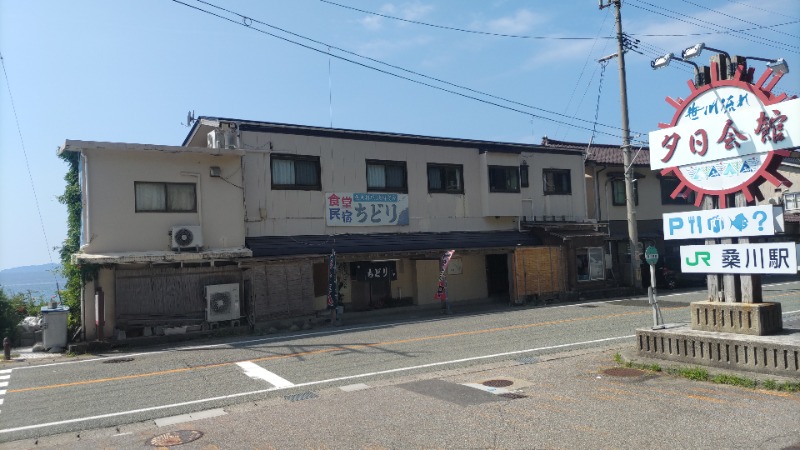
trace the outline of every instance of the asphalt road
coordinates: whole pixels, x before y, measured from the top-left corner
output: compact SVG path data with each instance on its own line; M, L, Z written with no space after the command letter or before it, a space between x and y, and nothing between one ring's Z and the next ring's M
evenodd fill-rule
M467 406L484 403L450 385L478 381L475 374L502 369L505 376L519 370L520 385L548 385L548 404L556 411L573 407L562 405L557 392L564 389L563 398L595 398L581 412L597 409L596 395L615 398L653 395L670 404L659 392L613 393L619 386L605 385L606 394L586 390L602 366L610 364L610 355L602 350L632 347L634 329L652 325L652 314L645 298L638 298L534 308L499 308L489 313L423 317L415 319L319 329L298 333L212 342L176 348L75 359L10 368L0 411L0 441L13 446L30 446L35 439L50 435L73 436L93 430L167 423L163 419L186 414L224 414L214 420L217 425L233 419L228 412L258 404L278 405L268 411L280 423L299 413L293 405L327 390L361 391L350 386L388 386L379 397L353 411L346 401L337 404L328 397L316 403L331 409L313 414L334 414L338 421L361 415L384 403L387 417L393 417L391 404L404 405L416 396L442 391L430 413L436 415L441 403ZM758 415L773 423L783 423L789 413L789 423L800 424L800 395L748 400ZM764 300L782 302L785 327L800 328L800 281L764 286ZM661 295L662 311L666 322L680 323L689 321L688 303L701 299L702 292ZM720 417L713 400L678 406L687 417L705 413L702 409L688 413L691 408L709 408L707 414ZM555 367L567 355L585 355L579 366ZM608 410L588 423L584 426L609 425ZM429 437L413 446L441 446L442 440ZM231 427L244 426L252 414L242 414ZM559 370L572 377L570 384L559 385ZM762 443L776 435L751 432ZM413 442L398 435L386 443ZM297 442L273 435L271 442ZM646 404L670 412L670 407L651 403ZM473 381L450 381L447 385L436 385L444 379ZM560 447L555 439L543 446ZM709 429L709 436L716 435L719 430ZM318 442L338 443L334 438ZM528 442L522 432L520 444ZM540 361L555 361L550 367Z

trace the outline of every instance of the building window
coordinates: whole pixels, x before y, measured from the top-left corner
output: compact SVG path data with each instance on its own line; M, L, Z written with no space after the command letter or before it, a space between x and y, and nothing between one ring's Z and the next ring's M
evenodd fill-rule
M196 185L192 183L141 182L135 182L135 212L197 212L196 189Z
M566 169L543 169L544 195L567 195L571 194L571 179L570 170Z
M612 179L612 204L615 206L622 206L626 205L626 196L625 179ZM633 184L634 199L635 205L638 205L638 181Z
M271 169L272 187L274 189L311 190L321 190L320 171L320 164L319 157L315 156L280 154L272 154L270 158Z
M520 167L520 181L521 187L525 188L529 187L529 167L527 163L523 161L523 163Z
M605 278L604 255L604 251L602 247L589 247L587 248L580 248L576 250L577 262L577 281L584 281L601 280Z
M427 164L428 184L428 191L431 193L452 193L461 194L464 192L463 185L463 165L437 164Z
M367 176L367 187L368 191L400 192L404 193L407 192L406 162L366 160Z
M488 166L490 192L520 192L519 173L519 168L516 166Z
M800 210L800 192L793 192L789 193L784 193L784 211L795 211Z
M694 204L695 198L695 193L691 191L687 193L685 189L680 195L673 199L671 195L681 182L677 177L660 177L661 201L663 205L668 205L672 204L675 205Z

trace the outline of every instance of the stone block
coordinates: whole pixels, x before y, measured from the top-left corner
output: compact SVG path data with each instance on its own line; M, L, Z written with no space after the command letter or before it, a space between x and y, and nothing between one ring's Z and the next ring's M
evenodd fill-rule
M735 303L702 301L691 303L691 329L702 331L711 331L761 336L780 332L783 328L781 303Z

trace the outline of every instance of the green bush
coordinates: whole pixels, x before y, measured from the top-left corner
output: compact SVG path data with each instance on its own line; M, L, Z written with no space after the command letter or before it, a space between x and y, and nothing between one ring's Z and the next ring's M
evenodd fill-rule
M16 327L25 316L38 314L38 310L33 304L29 304L25 299L24 294L18 293L11 296L7 295L0 285L0 334L0 340L5 337L9 337L12 342L16 342Z

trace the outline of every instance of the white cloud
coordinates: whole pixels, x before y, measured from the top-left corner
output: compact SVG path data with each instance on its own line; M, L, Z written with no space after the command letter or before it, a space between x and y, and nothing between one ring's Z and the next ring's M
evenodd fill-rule
M523 9L516 12L515 15L503 17L489 21L480 28L491 32L506 34L521 34L529 32L534 25L541 23L543 18L526 9Z
M429 15L435 8L431 5L425 4L416 0L415 2L398 5L391 3L387 3L381 6L378 11L381 14L397 17L407 20L418 21ZM389 19L373 15L361 18L360 23L369 30L373 31L381 29ZM402 26L402 21L397 23Z
M370 41L362 44L358 48L357 53L374 58L380 58L393 53L415 47L422 46L429 44L431 39L425 36L421 36L408 39L382 39Z

